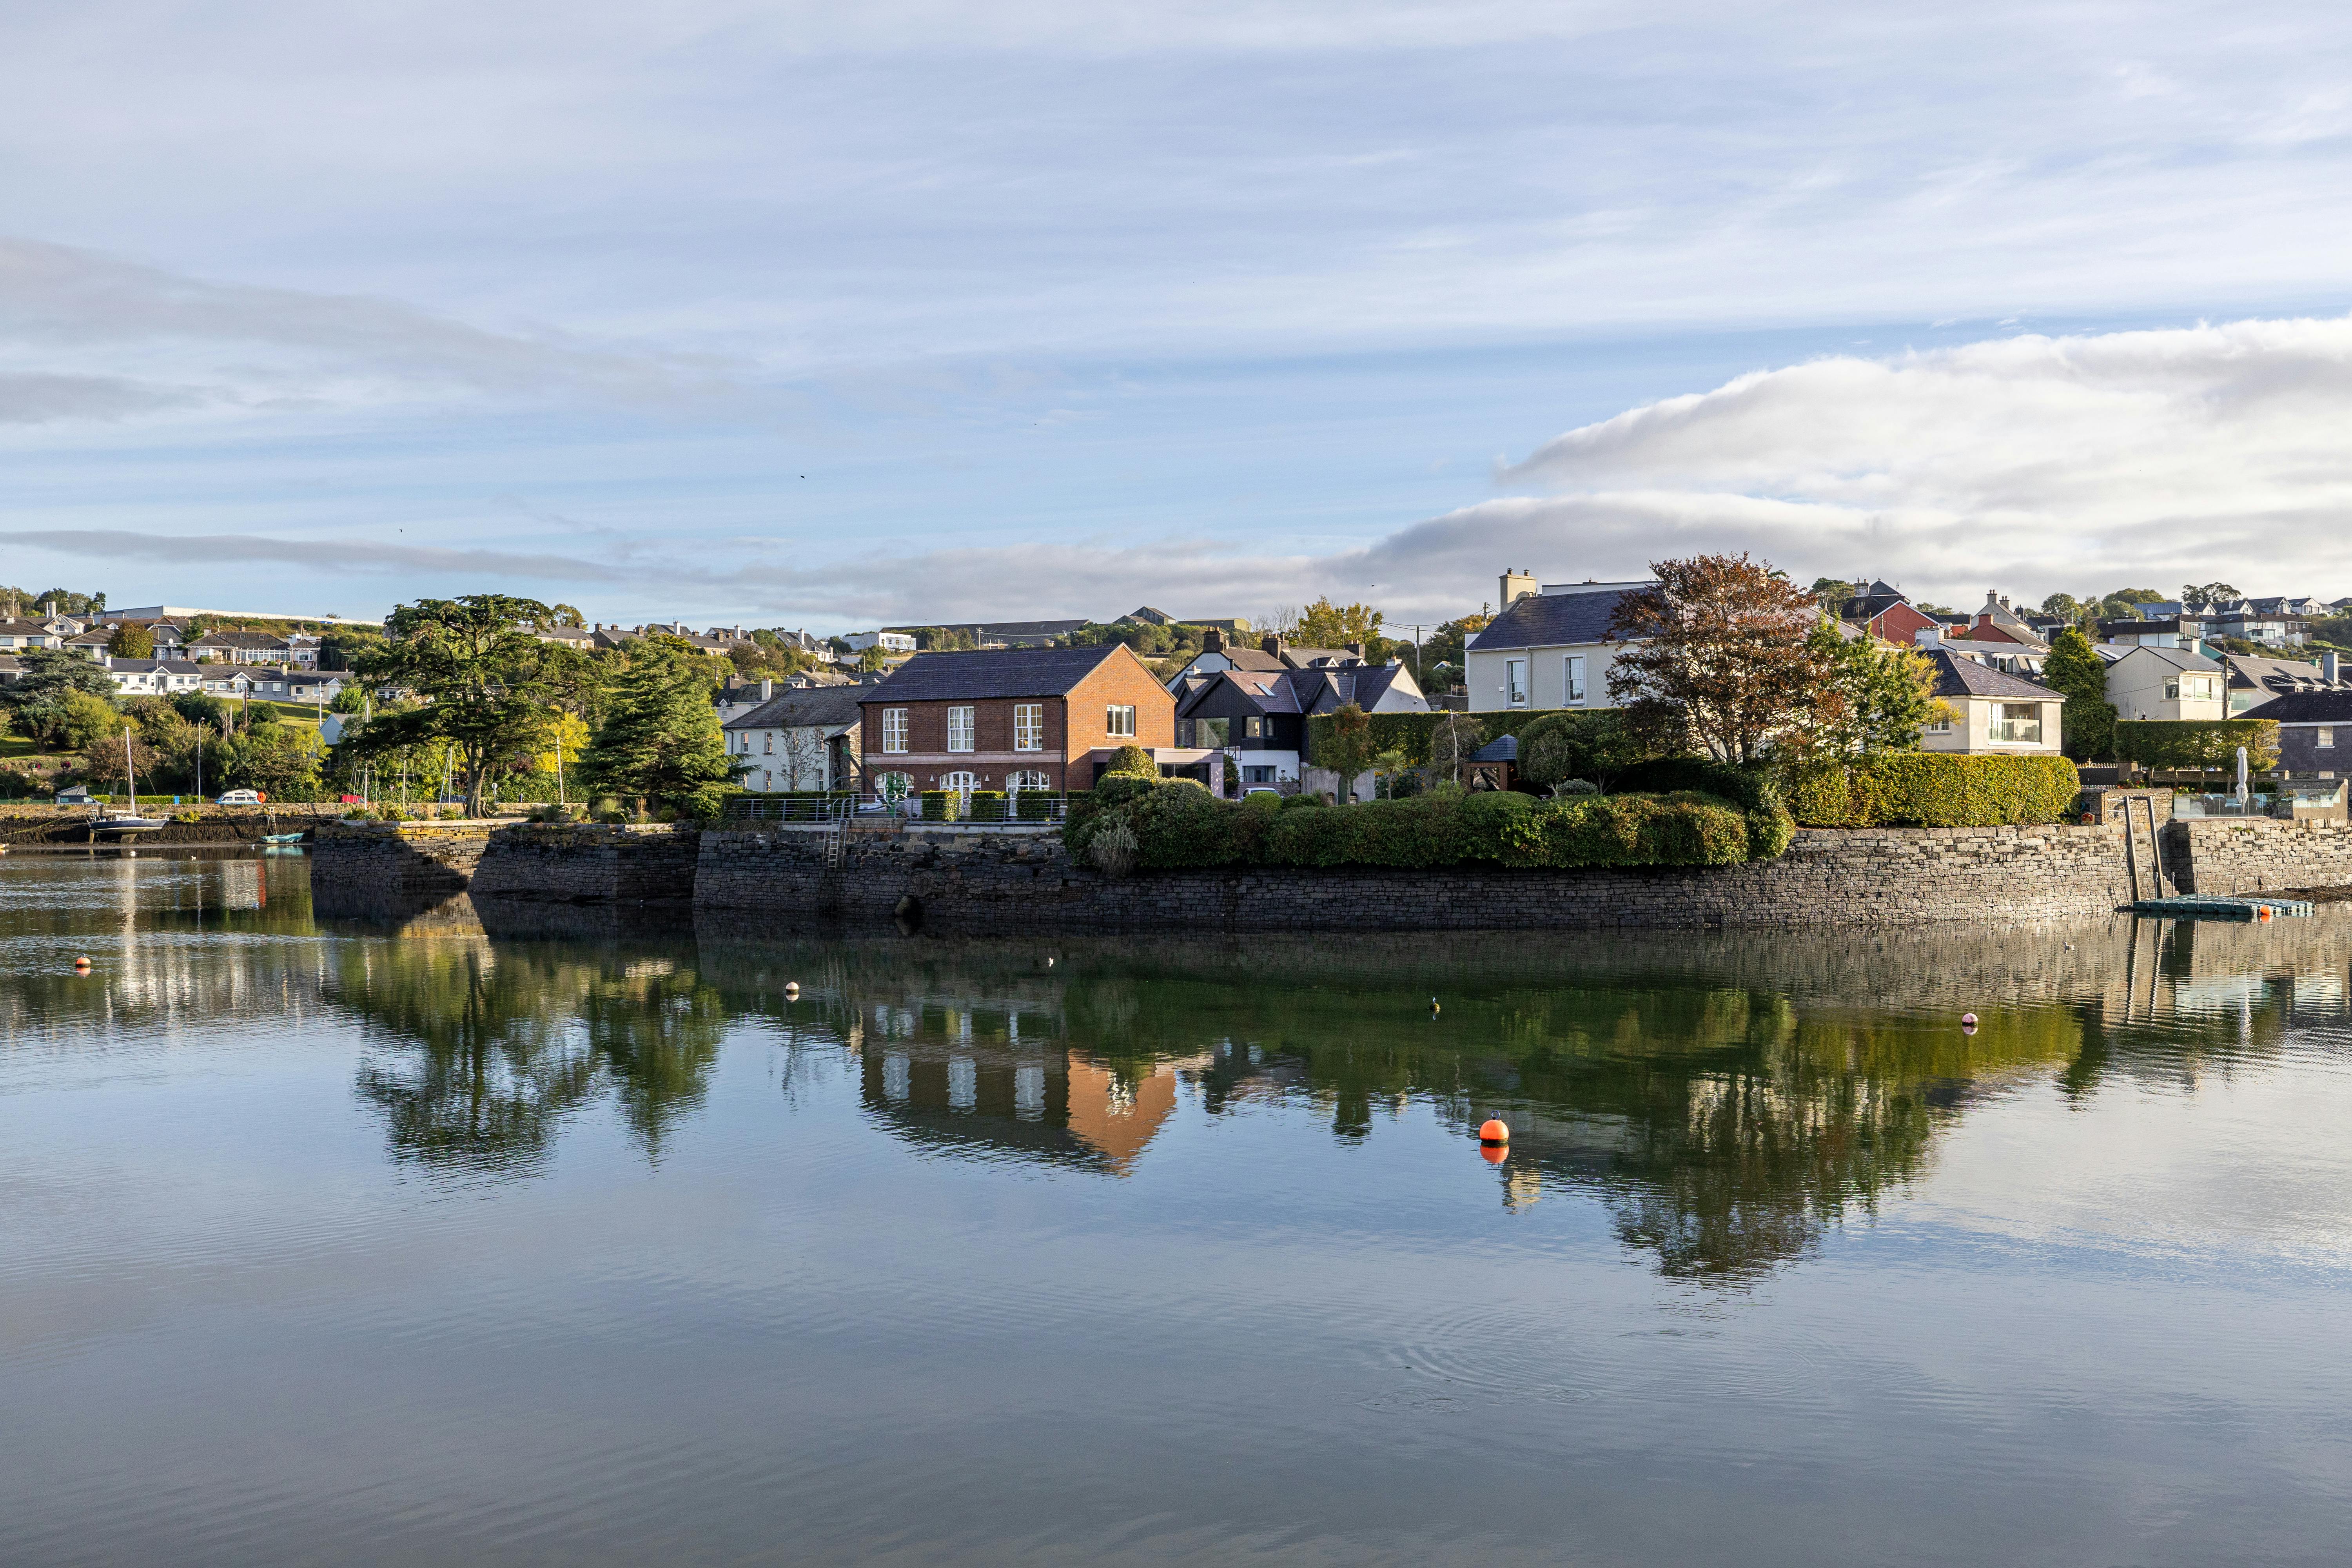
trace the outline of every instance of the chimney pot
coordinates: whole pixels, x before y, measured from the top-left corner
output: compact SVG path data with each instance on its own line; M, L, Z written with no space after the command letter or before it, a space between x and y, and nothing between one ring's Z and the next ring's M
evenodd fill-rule
M1215 628L1209 628L1204 631L1202 640L1203 652L1223 654L1223 639L1222 632Z
M1277 634L1268 633L1262 638L1261 650L1270 656L1280 657L1284 647L1284 639Z
M763 678L760 683L760 690L761 700L764 702L772 698L774 683L772 678Z

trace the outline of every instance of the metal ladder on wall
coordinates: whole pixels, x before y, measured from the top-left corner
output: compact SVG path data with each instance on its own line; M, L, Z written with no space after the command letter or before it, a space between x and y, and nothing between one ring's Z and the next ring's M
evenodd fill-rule
M2179 896L2177 888L2166 876L2162 868L2158 828L2152 798L2145 795L2128 795L2123 800L2126 857L2133 902ZM2149 890L2143 893L2143 866ZM2144 844L2139 834L2144 821L2146 833Z
M822 849L824 867L828 870L839 870L845 861L845 843L850 824L848 815L845 812L834 816L824 832Z

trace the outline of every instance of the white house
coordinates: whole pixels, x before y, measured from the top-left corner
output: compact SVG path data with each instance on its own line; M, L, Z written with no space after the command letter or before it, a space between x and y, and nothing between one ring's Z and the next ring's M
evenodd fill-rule
M206 668L192 661L106 658L102 661L118 691L125 695L168 695L179 692L203 690L205 686Z
M1927 726L1921 737L1921 750L1970 753L2058 754L2061 749L2061 715L2064 694L1943 648L1922 649L1935 669L1934 695L1949 709L1949 717Z
M787 689L721 724L729 753L749 770L737 774L743 788L755 793L803 790L856 790L861 767L862 698L871 693L857 684Z
M1506 574L1503 579L1506 607L1466 644L1465 663L1470 712L1613 707L1607 687L1610 668L1622 644L1608 641L1608 631L1621 599L1652 586L1648 581L1548 584L1526 593L1524 574Z
M917 639L912 634L887 631L868 631L849 634L841 640L853 651L861 652L878 646L885 653L914 653L917 648Z
M2105 694L2121 720L2220 720L2226 717L2225 671L2221 664L2188 648L2142 645L2107 666Z

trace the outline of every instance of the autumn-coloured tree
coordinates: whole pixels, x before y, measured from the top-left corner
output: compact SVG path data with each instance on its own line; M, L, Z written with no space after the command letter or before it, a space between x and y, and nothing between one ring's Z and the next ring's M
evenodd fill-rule
M1745 552L1738 555L1705 555L1653 563L1654 585L1620 599L1609 637L1630 646L1614 657L1609 679L1611 697L1625 710L1626 719L1658 744L1696 746L1718 762L1745 766L1761 760L1776 741L1806 721L1820 690L1822 671L1807 640L1820 616L1811 594Z

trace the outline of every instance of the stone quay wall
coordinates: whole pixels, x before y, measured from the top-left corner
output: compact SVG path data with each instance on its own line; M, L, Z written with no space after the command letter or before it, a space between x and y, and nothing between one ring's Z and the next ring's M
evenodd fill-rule
M2060 826L1801 831L1782 859L1736 867L1569 870L1466 868L1431 870L1250 868L1222 871L1148 872L1116 879L1072 864L1057 837L945 831L847 837L837 866L828 864L824 835L788 831L705 833L697 883L697 914L814 929L905 921L940 932L1201 931L1274 931L1601 928L1811 928L2104 915L2129 898L2120 826Z
M476 899L506 899L575 904L689 903L696 886L700 833L688 826L574 825L526 825L503 827L490 835L471 877L470 891Z
M313 886L369 890L384 894L415 894L465 890L469 885L498 824L475 821L447 823L329 823L319 825L310 849Z
M302 803L280 806L195 805L175 807L142 795L141 809L144 815L166 818L168 826L140 835L135 843L216 844L256 843L268 834L309 831L340 816L341 805ZM0 844L24 846L88 843L89 822L103 810L123 808L39 803L0 805Z
M2213 896L2352 885L2352 825L2335 821L2286 821L2259 818L2194 818L2175 820L2164 829L2165 862L2183 893Z

